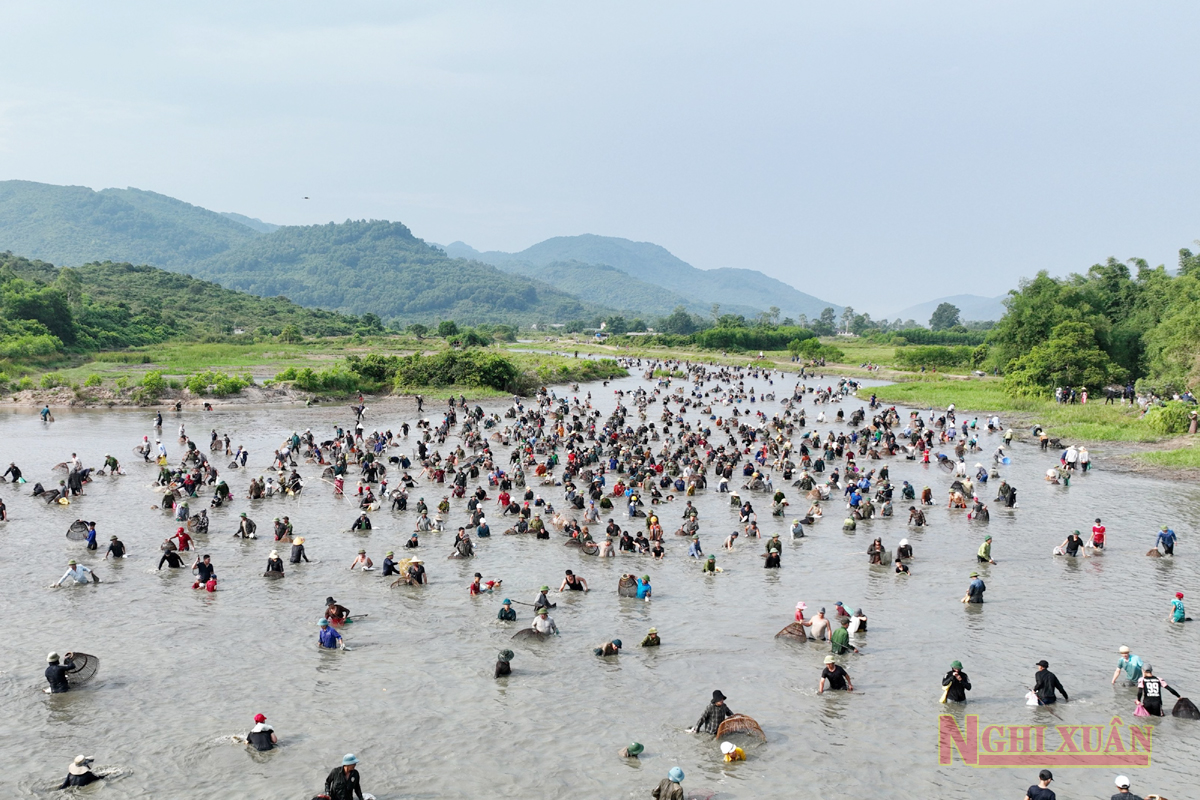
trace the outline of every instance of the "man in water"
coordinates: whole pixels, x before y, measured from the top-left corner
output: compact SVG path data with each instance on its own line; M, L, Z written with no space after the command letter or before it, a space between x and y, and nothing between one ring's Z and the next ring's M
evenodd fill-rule
M714 690L710 703L704 710L696 724L687 731L691 733L704 732L715 736L718 731L720 724L735 713L725 704L726 698L720 690Z
M1135 686L1142 675L1143 667L1142 659L1135 654L1131 654L1130 647L1122 645L1119 649L1120 659L1112 677L1111 684L1115 685L1118 679L1123 675L1123 686Z
M656 647L662 645L656 627L651 627L646 635L640 644L641 647Z
M536 616L531 626L532 630L545 635L554 634L558 634L558 630L555 622L548 614L548 608L541 607L536 610Z
M547 594L549 590L549 585L544 585L539 589L539 594L534 603L533 606L535 613L542 608L551 608L556 607L556 603L551 603L548 599Z
M94 759L79 754L69 767L67 776L57 789L86 786L102 779L94 773L89 769Z
M970 574L971 581L962 602L974 604L982 604L984 601L984 593L986 590L986 586L976 571Z
M622 647L622 643L620 639L613 639L593 649L595 656L604 657L615 656L619 655Z
M956 660L951 662L951 668L942 681L942 686L947 687L946 698L947 702L966 702L966 692L972 688L967 674L963 671L961 662Z
M841 655L851 650L856 654L859 652L856 647L852 646L849 639L849 633L850 617L842 618L840 626L836 628L830 633L831 649L834 655Z
M319 647L325 649L337 649L343 645L342 637L340 633L331 626L328 619L320 619L319 624L320 629L318 643Z
M157 568L158 570L162 569L164 562L170 569L177 569L182 567L184 563L182 559L178 554L176 550L170 549L164 551Z
M673 767L669 772L667 778L663 779L657 787L652 792L652 797L656 800L684 800L684 794L681 783L684 778L684 773L680 767Z
M326 598L326 608L324 614L324 618L331 623L335 625L343 624L349 616L349 609L337 603L332 596Z
M1052 774L1050 770L1042 769L1039 774L1039 783L1028 788L1025 800L1056 800L1056 794L1048 788L1053 779Z
M254 719L255 725L245 737L248 745L259 751L267 751L273 749L278 742L277 737L273 729L266 721L266 716L260 713L255 715Z
M212 564L210 555L206 554L201 558L198 558L191 568L197 574L198 582L205 585L211 578L215 577L215 568Z
M1035 675L1035 683L1033 691L1037 697L1039 705L1050 705L1056 703L1056 692L1061 694L1065 702L1069 700L1067 693L1055 675L1048 668L1048 661L1040 660L1037 664L1037 671Z
M825 609L823 606L812 620L805 621L801 624L812 629L810 630L813 639L822 640L827 639L827 633L831 628L831 623L825 616Z
M115 559L119 559L124 557L126 553L126 548L116 535L110 536L110 544L106 552L105 559L106 561L110 555Z
M1177 537L1176 533L1166 525L1162 525L1154 546L1157 548L1160 543L1163 546L1164 554L1173 556L1173 552Z
M1162 690L1165 689L1179 699L1179 692L1168 686L1165 681L1153 675L1153 666L1147 663L1142 667L1143 673L1137 684L1138 688L1137 699L1151 716L1165 716L1162 705Z
M558 591L561 592L568 590L588 592L589 590L586 580L579 576L574 575L573 571L569 569L565 571L565 576Z
M342 766L335 768L328 776L325 783L325 792L331 800L363 800L364 796L360 784L360 777L356 767L359 762L354 754L346 754L342 761Z
M47 657L48 666L45 671L45 676L49 686L48 693L64 693L70 691L70 686L66 676L74 670L73 653L67 652L61 664L58 652L50 652Z
M60 579L52 586L56 589L69 579L73 581L77 584L86 584L90 580L94 583L99 583L100 580L91 569L83 565L78 564L76 560L72 559L68 561L68 569Z
M385 577L402 574L397 562L393 558L395 552L388 550L384 557L382 576Z
M1175 597L1172 601L1172 613L1170 621L1177 623L1182 623L1189 620L1185 614L1185 609L1183 601L1184 596L1182 592L1176 592Z
M367 555L365 549L359 549L355 559L349 569L353 570L360 567L364 570L373 569L373 562Z
M501 621L514 621L518 618L514 609L513 610L511 600L506 598L502 603L502 608L499 610L497 618Z
M992 536L987 535L983 543L979 548L977 552L977 561L980 563L997 564L991 557Z
M826 683L831 691L853 691L853 685L850 677L843 667L837 664L833 655L827 655L824 660L825 666L821 673L818 688L818 694L825 692Z
M365 511L352 523L351 530L372 530L372 524Z

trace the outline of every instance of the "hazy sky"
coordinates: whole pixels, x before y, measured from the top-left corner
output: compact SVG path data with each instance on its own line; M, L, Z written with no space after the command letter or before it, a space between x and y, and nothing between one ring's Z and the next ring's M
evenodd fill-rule
M757 268L820 297L880 314L943 294L1000 294L1039 269L1066 274L1112 255L1174 265L1177 249L1200 237L1199 3L1193 2L903 2L621 3L466 2L226 3L5 2L0 8L0 178L150 189L216 210L239 212L288 225L367 217L401 220L430 242L464 241L480 249L518 250L551 236L589 232L657 242L700 268Z

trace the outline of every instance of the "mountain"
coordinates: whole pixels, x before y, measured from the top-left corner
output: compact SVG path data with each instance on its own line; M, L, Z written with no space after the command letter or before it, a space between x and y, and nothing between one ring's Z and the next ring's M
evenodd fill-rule
M548 239L517 253L481 252L459 241L445 247L447 255L473 258L505 270L524 274L557 263L607 266L686 299L683 304L692 310L708 314L713 303L720 303L722 312L752 314L778 306L783 316L816 318L826 306L840 314L842 307L816 298L755 270L734 268L701 270L681 260L659 245L613 237L586 234ZM635 292L629 297L619 282L600 288L601 293L587 298L613 307L627 307L638 298ZM541 279L554 283L551 277L543 275Z
M165 269L184 270L191 264L253 240L261 233L221 215L157 193L133 189L108 189L98 192L82 186L57 186L24 181L0 181L0 249L64 265L75 265L106 260L155 265Z
M231 288L263 296L284 296L302 305L323 307L354 314L373 312L387 321L398 320L403 324L451 319L474 322L556 322L588 317L608 311L536 281L506 273L482 262L449 258L445 252L418 239L401 223L382 221L351 221L311 226L285 226L217 256L190 265L189 272Z
M303 308L282 298L264 298L233 291L205 281L151 267L112 262L94 263L68 269L6 253L0 253L0 287L6 299L0 318L0 355L18 360L49 356L66 346L85 351L161 343L170 340L200 340L209 335L228 335L239 329L277 334L287 325L295 325L304 335L346 335L356 332L360 321L329 311Z
M961 321L980 321L999 320L1005 313L1003 302L1007 295L992 298L973 295L957 295L940 298L912 306L895 313L884 315L880 319L894 320L898 318L902 320L914 320L922 325L928 325L930 317L941 303L950 303L959 308Z
M261 233L270 233L278 229L280 225L265 222L259 219L233 212L220 212L221 215L236 222L238 222L252 229Z

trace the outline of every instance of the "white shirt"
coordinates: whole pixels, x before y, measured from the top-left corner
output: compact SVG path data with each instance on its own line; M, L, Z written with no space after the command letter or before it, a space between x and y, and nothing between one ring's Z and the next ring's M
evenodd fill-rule
M76 565L75 567L69 568L63 576L59 580L56 585L60 585L69 578L73 579L76 583L85 584L90 580L88 576L92 571L84 565Z

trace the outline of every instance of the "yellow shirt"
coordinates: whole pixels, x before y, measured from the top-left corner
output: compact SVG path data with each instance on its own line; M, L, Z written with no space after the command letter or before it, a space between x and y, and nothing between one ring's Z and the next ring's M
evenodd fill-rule
M727 762L740 761L745 761L745 754L743 749L739 747L735 747L731 753L725 755L723 759Z

